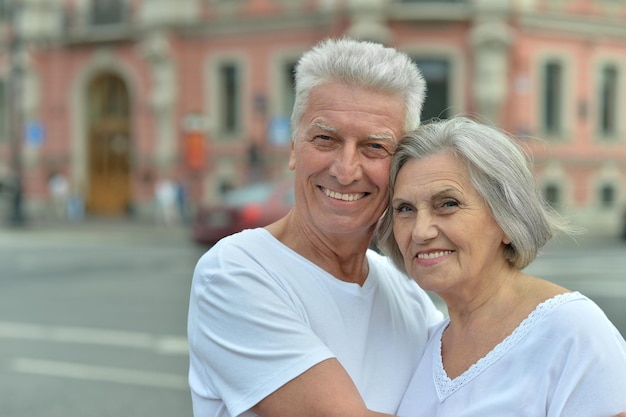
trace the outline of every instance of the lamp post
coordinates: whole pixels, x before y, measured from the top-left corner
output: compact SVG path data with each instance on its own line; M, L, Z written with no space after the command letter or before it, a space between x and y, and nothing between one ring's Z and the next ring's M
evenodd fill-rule
M18 24L18 20L20 16L20 0L10 0L9 5L10 28L9 35L9 56L10 68L9 83L10 114L8 118L8 130L11 139L10 150L11 177L10 182L11 199L9 213L9 224L16 226L21 226L26 222L23 210L23 180L22 149L23 129L21 104L22 100L21 82L22 74L21 56L22 46Z

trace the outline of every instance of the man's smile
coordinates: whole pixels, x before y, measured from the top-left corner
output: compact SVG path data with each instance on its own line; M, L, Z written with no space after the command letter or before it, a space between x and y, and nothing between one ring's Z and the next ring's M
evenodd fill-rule
M367 193L341 193L327 189L323 187L320 187L324 194L329 197L334 199L346 201L355 201L360 199L364 197Z

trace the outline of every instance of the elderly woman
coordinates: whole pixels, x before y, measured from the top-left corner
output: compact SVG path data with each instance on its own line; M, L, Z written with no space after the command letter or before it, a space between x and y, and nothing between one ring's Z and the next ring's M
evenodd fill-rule
M512 139L497 129L462 118L428 123L401 140L393 160L390 183L390 207L381 222L379 245L384 252L426 290L436 292L448 305L449 319L432 329L428 346L398 411L398 416L500 416L608 416L626 409L626 342L596 304L586 296L522 272L556 231L568 231L567 225L544 203L536 186L526 156Z

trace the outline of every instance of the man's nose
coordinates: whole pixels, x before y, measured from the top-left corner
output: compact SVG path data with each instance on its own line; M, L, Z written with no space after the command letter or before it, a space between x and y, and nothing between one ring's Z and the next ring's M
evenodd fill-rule
M361 156L358 150L355 146L344 146L338 153L330 169L330 174L336 178L340 184L347 185L357 180L361 179L363 171L362 172Z

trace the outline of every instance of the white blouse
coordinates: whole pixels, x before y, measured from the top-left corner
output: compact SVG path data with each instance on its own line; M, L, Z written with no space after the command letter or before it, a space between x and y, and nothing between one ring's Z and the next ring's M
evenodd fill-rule
M428 417L443 416L456 417L523 416L527 417L554 416L609 417L626 410L626 343L618 331L594 302L577 292L559 295L542 303L504 340L460 376L450 380L444 369L441 354L441 336L449 323L449 319L434 329L421 362L407 390L397 413L401 417Z

